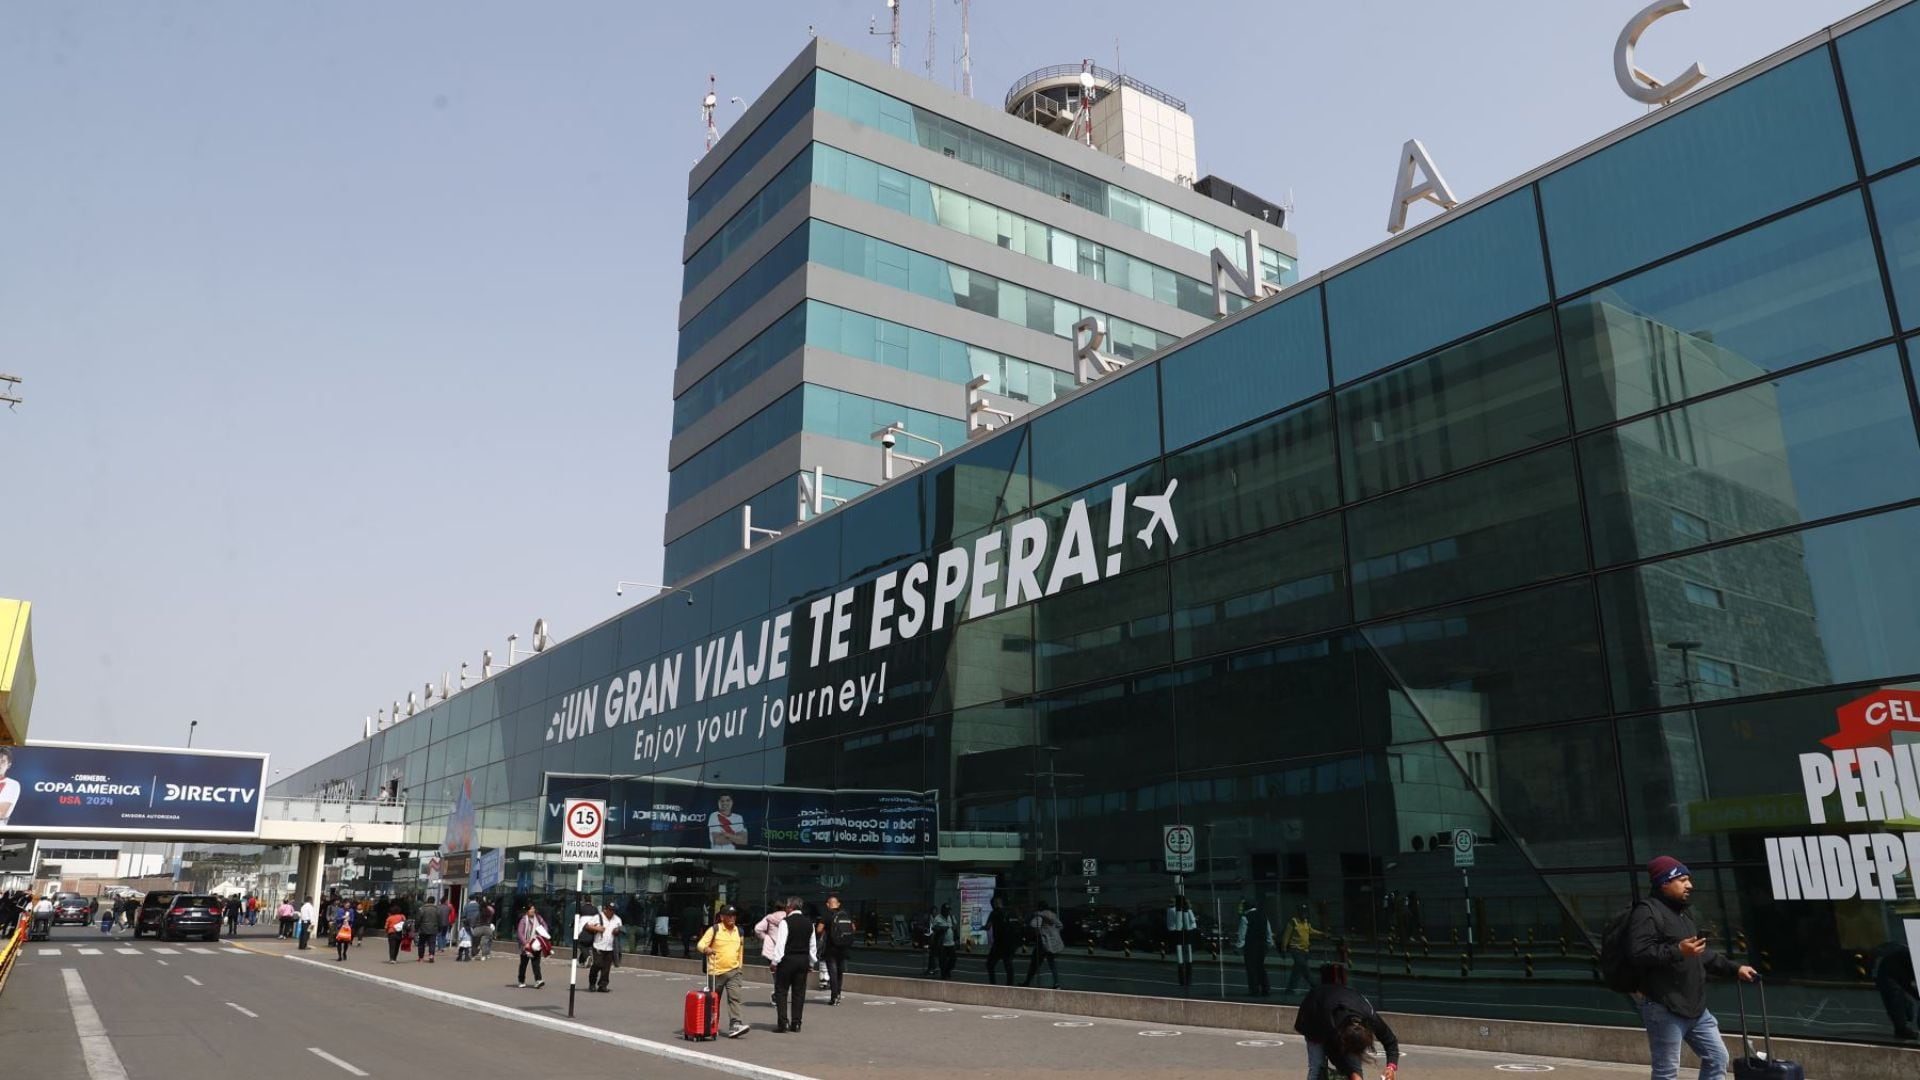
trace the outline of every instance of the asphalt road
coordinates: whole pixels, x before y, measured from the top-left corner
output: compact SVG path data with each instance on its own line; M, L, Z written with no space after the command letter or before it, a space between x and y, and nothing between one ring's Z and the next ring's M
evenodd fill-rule
M490 1077L547 1075L563 1068L568 1077L631 1080L640 1065L649 1077L702 1080L724 1074L697 1065L652 1057L537 1026L489 1017L233 946L120 940L83 928L59 928L49 942L29 944L0 997L0 1043L5 1075L47 1080L176 1080L195 1077L264 1076L279 1080L344 1080L357 1076L392 1077L432 1075Z

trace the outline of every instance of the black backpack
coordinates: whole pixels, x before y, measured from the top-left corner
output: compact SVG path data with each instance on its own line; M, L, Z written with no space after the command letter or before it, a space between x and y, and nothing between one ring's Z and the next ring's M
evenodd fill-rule
M854 939L854 921L848 912L838 911L829 916L826 933L829 943L837 948L843 948L851 944Z
M1631 953L1629 937L1631 924L1634 914L1645 901L1637 901L1610 919L1603 930L1599 958L1599 970L1602 981L1609 989L1623 993L1635 993L1639 988L1639 972Z

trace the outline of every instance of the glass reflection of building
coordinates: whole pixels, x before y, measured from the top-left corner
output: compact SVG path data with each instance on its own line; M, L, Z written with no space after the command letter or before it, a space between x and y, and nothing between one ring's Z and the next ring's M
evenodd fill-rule
M932 792L939 835L925 853L612 847L604 884L682 909L840 887L877 932L863 970L914 973L913 920L981 874L1020 912L1060 898L1073 955L1068 978L1115 992L1176 993L1157 922L1176 887L1187 891L1209 941L1232 936L1238 902L1257 899L1275 921L1303 906L1367 992L1388 1009L1613 1024L1632 1019L1593 977L1593 935L1643 885L1645 860L1669 852L1693 865L1714 943L1766 967L1782 1033L1872 1041L1891 1030L1861 968L1916 910L1906 877L1897 901L1771 902L1762 837L1810 832L1796 758L1835 730L1835 708L1878 688L1920 682L1920 467L1909 336L1920 329L1920 95L1906 61L1920 41L1920 5L1898 5L1720 81L1554 167L1519 179L700 576L290 778L284 792L346 779L366 791L397 772L418 844L437 844L460 780L473 778L480 845L508 849L507 891L542 893L556 880L539 801L553 775L582 774L741 790ZM1143 544L1126 505L1116 574L898 642L792 671L784 678L573 738L547 738L567 696L680 653L705 643L793 610L793 656L814 648L805 612L816 597L857 585L850 624L869 626L874 578L1036 518L1056 536L1082 499L1095 537L1110 536L1113 486L1160 493L1177 480L1178 543ZM635 756L636 734L877 676L885 664L884 700L664 760ZM1162 828L1194 827L1197 868L1177 883L1162 864ZM1237 996L1239 959L1229 947L1195 992ZM1476 834L1471 867L1456 866L1455 831Z

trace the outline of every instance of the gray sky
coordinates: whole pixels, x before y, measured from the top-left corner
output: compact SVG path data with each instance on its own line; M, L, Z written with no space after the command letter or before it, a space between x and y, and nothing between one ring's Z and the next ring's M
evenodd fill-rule
M722 97L753 97L805 45L808 28L883 57L886 42L865 33L884 0L726 3L76 3L42 0L0 6L0 369L26 376L26 406L0 417L0 594L33 600L39 677L33 737L176 745L197 717L197 746L270 751L289 770L352 742L364 716L544 616L564 638L618 611L616 578L658 579L686 174L703 143L698 104L713 71ZM1276 200L1292 191L1306 272L1381 241L1399 145L1417 135L1464 199L1642 114L1612 83L1612 41L1642 0L1174 4L1128 0L1069 6L977 0L972 18L976 96L992 102L1024 71L1088 57L1120 68L1189 102L1202 168ZM1649 32L1639 58L1654 73L1676 73L1695 58L1721 76L1852 13L1859 0L1703 0ZM940 82L957 84L958 6L938 0ZM927 3L906 0L904 66L925 70Z

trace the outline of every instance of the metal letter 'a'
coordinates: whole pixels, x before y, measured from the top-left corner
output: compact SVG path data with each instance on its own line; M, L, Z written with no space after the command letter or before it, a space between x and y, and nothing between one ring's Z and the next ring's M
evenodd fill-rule
M1405 227L1407 210L1415 201L1428 200L1446 210L1458 205L1458 200L1446 183L1419 139L1410 139L1403 145L1387 232L1396 234ZM1416 184L1416 172L1425 177Z

